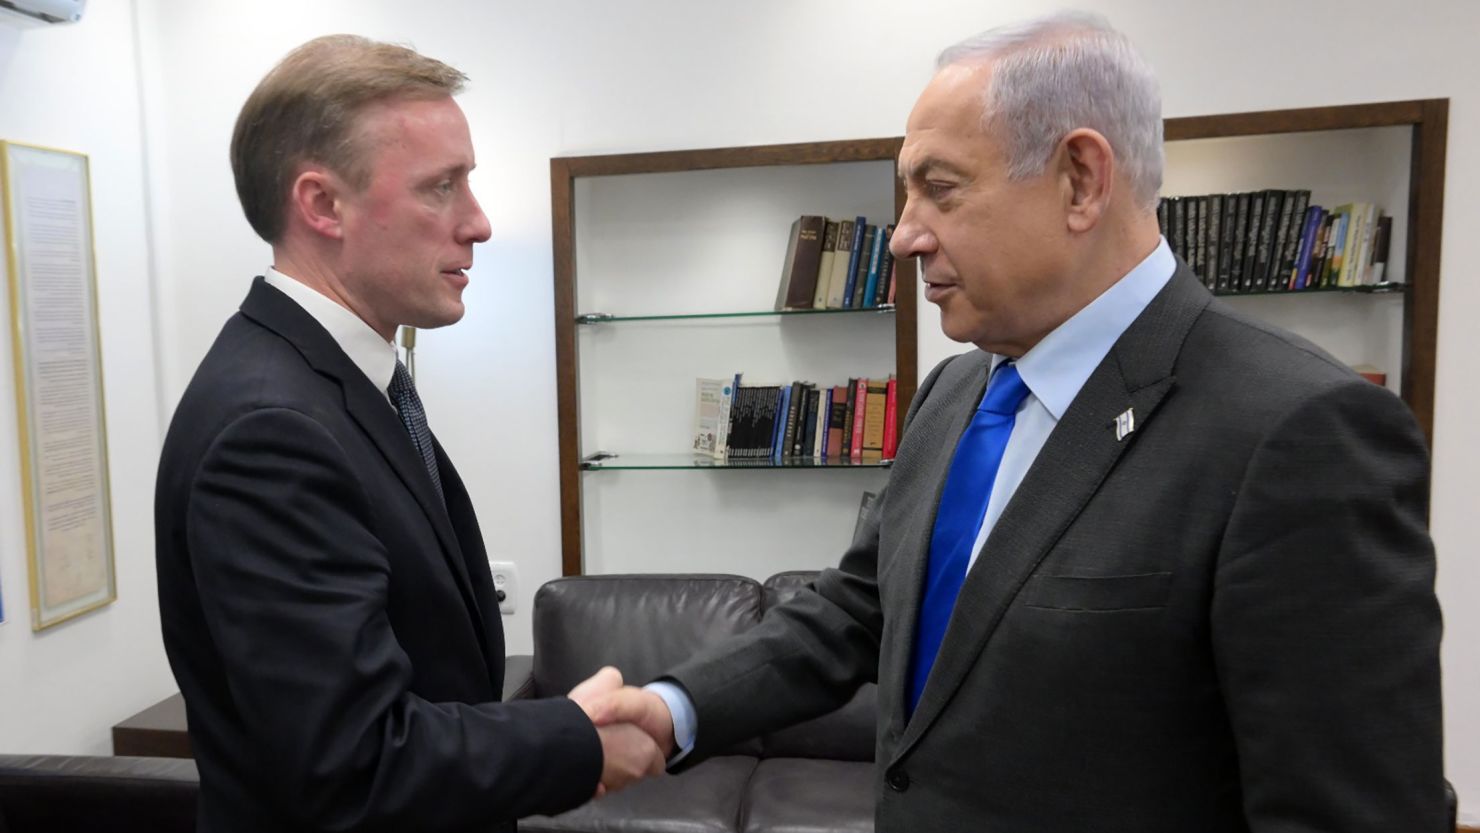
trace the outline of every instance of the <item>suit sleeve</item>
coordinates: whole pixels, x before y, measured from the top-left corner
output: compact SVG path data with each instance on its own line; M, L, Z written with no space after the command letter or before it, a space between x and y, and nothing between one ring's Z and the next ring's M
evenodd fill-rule
M262 409L240 417L220 432L196 471L186 525L194 578L209 633L221 661L234 704L255 744L237 755L274 793L280 813L311 829L442 830L570 809L592 797L603 765L599 737L579 707L565 698L486 704L432 703L409 693L415 672L385 613L392 575L385 547L370 529L375 502L351 472L345 452L321 424L296 410Z
M735 743L821 715L843 706L864 682L877 682L880 644L884 620L877 580L880 522L889 494L885 487L836 569L823 570L810 590L769 611L758 626L676 667L664 678L678 683L689 695L698 715L694 750L675 770L686 768ZM905 432L947 363L948 359L938 364L921 385L906 415Z
M1435 556L1427 530L1428 461L1424 440L1407 408L1388 391L1355 378L1307 398L1275 425L1253 456L1240 489L1219 556L1210 621L1216 661L1238 750L1246 816L1253 833L1294 830L1363 833L1403 829L1436 833L1444 828L1439 657L1441 622L1434 590Z

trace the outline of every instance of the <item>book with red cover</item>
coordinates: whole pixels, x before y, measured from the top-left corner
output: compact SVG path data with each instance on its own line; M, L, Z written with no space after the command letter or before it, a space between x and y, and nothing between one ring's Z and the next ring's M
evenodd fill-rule
M894 376L890 376L887 383L886 394L885 416L882 458L886 460L894 459L898 444L897 431L897 381Z
M852 434L850 446L850 458L852 462L857 463L862 461L864 442L864 426L867 407L868 385L868 379L860 377L855 382L853 398L854 404Z

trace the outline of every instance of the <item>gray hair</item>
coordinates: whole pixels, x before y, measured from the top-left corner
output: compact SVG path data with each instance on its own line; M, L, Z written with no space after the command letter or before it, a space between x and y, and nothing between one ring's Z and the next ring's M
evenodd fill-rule
M1103 16L1085 12L1065 11L1017 24L990 29L944 50L937 60L937 70L953 65L992 62L991 78L983 91L983 124L998 129L1005 142L1011 179L1018 180L1041 173L1061 140L1073 129L1084 127L1098 131L1108 140L1141 208L1154 211L1162 181L1163 133L1159 84L1151 69L1127 37L1113 28Z

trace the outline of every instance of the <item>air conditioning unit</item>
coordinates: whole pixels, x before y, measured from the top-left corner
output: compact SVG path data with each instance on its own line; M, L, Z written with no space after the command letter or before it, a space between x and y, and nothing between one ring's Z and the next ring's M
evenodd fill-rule
M25 26L36 26L60 23L73 23L81 20L87 0L0 0L0 24L7 24Z

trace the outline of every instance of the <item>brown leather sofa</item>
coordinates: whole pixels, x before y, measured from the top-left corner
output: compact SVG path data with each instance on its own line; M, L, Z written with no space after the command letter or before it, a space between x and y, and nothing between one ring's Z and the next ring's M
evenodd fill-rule
M521 833L680 833L726 833L872 831L876 686L867 684L849 705L831 714L742 745L682 773L648 781L559 816L521 820ZM645 575L570 577L549 582L536 593L533 618L534 653L531 674L515 696L536 697L561 695L604 665L616 665L629 682L644 683L701 649L756 625L765 611L804 586L816 573L796 572L776 575L764 582L728 575Z

